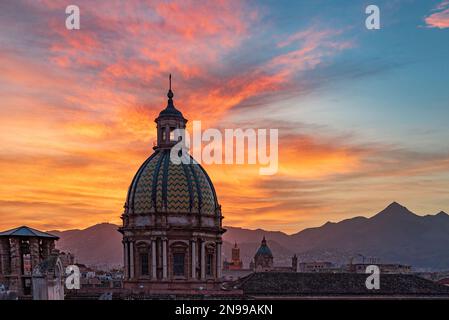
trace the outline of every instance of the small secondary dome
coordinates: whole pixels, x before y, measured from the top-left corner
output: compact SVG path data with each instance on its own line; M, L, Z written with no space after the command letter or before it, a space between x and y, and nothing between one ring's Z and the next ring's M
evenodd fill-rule
M266 256L273 257L272 253L270 249L267 244L265 237L263 237L263 239L261 243L261 245L257 251L255 256Z

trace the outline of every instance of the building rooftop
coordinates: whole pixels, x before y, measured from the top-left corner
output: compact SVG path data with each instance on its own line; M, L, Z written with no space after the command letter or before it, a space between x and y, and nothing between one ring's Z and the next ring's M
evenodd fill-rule
M20 227L9 230L1 232L0 233L0 237L34 237L51 239L55 239L56 240L60 238L58 237L48 233L44 232L25 226Z
M365 284L368 274L345 273L313 273L261 272L259 273L254 273L238 280L233 283L234 288L242 289L245 295L250 296L277 296L281 297L334 296L422 296L442 296L449 297L449 287L412 275L396 274L380 274L380 289L376 290L370 290L366 288Z

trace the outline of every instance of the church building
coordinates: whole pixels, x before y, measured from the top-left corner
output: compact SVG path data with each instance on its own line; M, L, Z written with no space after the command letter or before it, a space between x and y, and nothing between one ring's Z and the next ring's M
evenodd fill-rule
M232 255L232 259L230 262L225 260L223 264L223 270L242 270L243 268L243 263L241 259L240 258L240 249L237 244L236 241L231 251L232 252L231 257Z
M264 272L271 271L274 269L273 264L273 255L270 249L267 244L265 237L262 238L261 244L254 257L254 271L257 272Z
M143 163L136 173L130 184L122 216L123 226L118 229L123 235L124 264L125 268L123 288L131 293L156 294L188 294L203 293L212 294L221 290L222 264L221 258L222 234L226 231L222 226L222 213L213 184L207 173L201 165L194 161L189 164L174 164L170 158L170 151L179 140L174 138L173 130L178 129L185 129L187 121L174 104L170 78L170 85L167 105L155 120L157 128L157 143L152 154Z

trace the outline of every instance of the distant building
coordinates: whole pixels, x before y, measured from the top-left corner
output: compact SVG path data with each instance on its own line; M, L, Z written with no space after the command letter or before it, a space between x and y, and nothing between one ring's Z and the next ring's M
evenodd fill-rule
M73 254L64 252L60 252L59 254L59 258L61 261L62 265L64 269L65 270L67 266L76 264L75 263L75 257Z
M328 272L332 269L333 265L331 262L322 261L314 261L312 262L305 262L299 263L299 272L304 273L327 272Z
M226 260L224 261L223 266L222 276L224 281L234 281L250 274L253 272L253 268L245 269L244 270L242 261L240 257L240 249L236 242L231 250L231 255L232 259L230 262Z
M292 270L293 272L297 272L298 270L298 259L295 253L294 256L292 258Z
M439 280L436 282L442 285L449 286L449 278L444 278Z
M85 291L94 288L113 288L117 289L122 287L123 275L121 272L117 272L96 270L83 266L83 268L80 268L81 276L81 291Z
M349 272L356 273L364 273L366 272L366 268L371 265L375 265L379 267L381 273L383 274L387 273L388 274L407 274L411 273L411 266L409 265L396 264L378 263L358 263L354 264L350 264L346 266L346 267Z
M223 270L240 270L243 268L243 264L241 259L240 258L240 248L238 247L236 241L232 249L231 256L232 256L232 260L229 262L226 260L224 261L223 266Z
M280 272L297 272L298 260L296 254L292 257L291 266L274 266L273 260L274 260L273 254L267 244L265 237L262 238L261 244L256 253L253 260L250 264L250 269L256 272L269 272L273 271Z
M30 228L26 226L22 226L17 228L5 231L0 233L0 284L3 284L8 290L16 293L19 298L31 298L33 293L32 279L33 275L33 270L48 259L53 254L55 246L55 241L59 239L58 237L45 232Z
M240 258L240 249L237 245L237 243L236 242L234 246L232 249L232 266L237 269L241 269L243 265L243 264Z
M241 268L243 269L231 269L223 270L222 274L224 282L225 281L234 281L239 279L245 277L254 272L253 269L245 269Z
M263 272L272 271L273 269L273 256L271 251L267 244L265 237L264 236L260 246L255 255L254 260L254 271L257 272Z
M225 284L229 287L242 290L244 296L249 299L327 299L331 298L345 299L390 298L399 299L410 298L414 299L422 297L449 298L449 287L413 275L399 274L383 274L380 289L376 290L368 290L365 283L366 279L366 274L348 273L310 273L278 272L274 271L272 272L256 272L231 283Z

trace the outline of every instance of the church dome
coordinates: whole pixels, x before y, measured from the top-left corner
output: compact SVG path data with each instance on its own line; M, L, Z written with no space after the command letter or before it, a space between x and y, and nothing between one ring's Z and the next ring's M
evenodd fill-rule
M257 251L255 256L262 256L273 257L272 253L270 249L267 244L265 237L263 237L263 239L261 243L261 245Z
M174 105L170 74L167 106L155 120L157 131L157 142L153 148L155 152L145 160L132 179L125 202L125 209L122 215L123 226L118 229L123 234L124 272L123 288L130 292L167 295L176 292L180 294L191 294L193 290L201 290L206 287L208 292L221 292L222 244L222 234L226 231L222 226L222 214L212 182L204 169L188 153L184 153L185 146L181 146L182 163L172 162L171 152L174 146L184 142L182 130L186 128L187 120Z
M179 213L199 213L203 215L212 215L219 214L217 197L212 183L205 170L197 163L192 160L190 164L174 164L170 159L170 149L157 149L142 165L135 175L129 189L125 207L128 214L141 214L158 212Z

